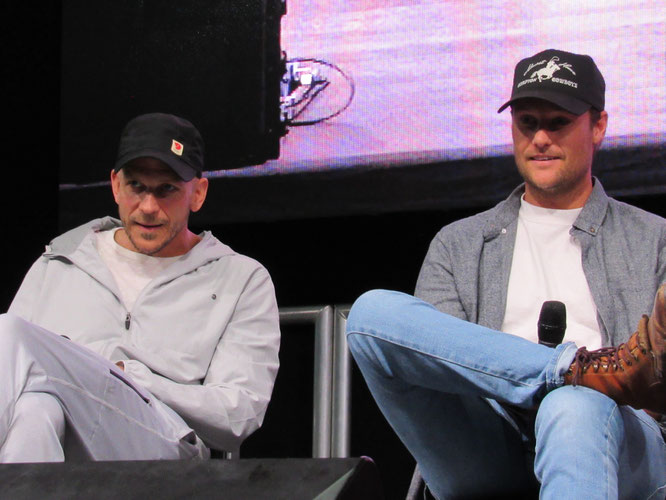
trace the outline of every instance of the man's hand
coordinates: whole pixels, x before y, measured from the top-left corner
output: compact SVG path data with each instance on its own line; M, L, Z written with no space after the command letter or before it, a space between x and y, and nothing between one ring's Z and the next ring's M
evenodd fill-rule
M117 367L119 367L123 372L124 370L124 362L122 361L118 361L115 363Z

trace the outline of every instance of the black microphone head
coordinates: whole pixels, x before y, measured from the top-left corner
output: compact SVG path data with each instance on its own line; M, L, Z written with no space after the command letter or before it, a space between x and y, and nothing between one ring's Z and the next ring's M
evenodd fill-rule
M538 335L539 343L553 347L561 343L564 337L566 326L566 309L565 304L559 301L545 301L542 306L538 323Z

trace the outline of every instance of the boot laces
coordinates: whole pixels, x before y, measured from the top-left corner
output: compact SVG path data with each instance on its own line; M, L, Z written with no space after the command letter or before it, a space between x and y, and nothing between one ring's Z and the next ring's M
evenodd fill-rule
M638 326L638 331L625 343L620 344L618 347L607 347L592 351L588 351L585 347L578 349L572 365L573 373L572 384L577 385L579 378L592 367L596 374L600 370L607 372L615 372L619 370L624 371L626 366L631 366L635 362L639 362L639 354L646 355L648 351L647 330L648 316L643 316Z
M588 351L584 346L577 351L573 364L574 372L571 384L577 385L579 378L591 368L596 373L601 370L604 372L615 372L619 370L624 371L626 366L630 366L635 362L639 361L638 352L646 353L644 349L630 349L626 342L617 347L607 347L592 351Z

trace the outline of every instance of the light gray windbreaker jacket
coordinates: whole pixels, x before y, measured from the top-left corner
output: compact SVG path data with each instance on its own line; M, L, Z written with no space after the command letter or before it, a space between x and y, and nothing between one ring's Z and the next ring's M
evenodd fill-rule
M121 222L108 216L76 228L53 240L27 274L10 308L10 312L51 331L68 337L113 361L124 360L127 374L178 413L207 445L216 449L237 452L241 441L261 425L277 374L280 336L278 312L273 285L268 272L256 261L236 253L207 232L203 233L201 241L145 287L129 312L123 305L114 279L97 252L94 232L115 229Z

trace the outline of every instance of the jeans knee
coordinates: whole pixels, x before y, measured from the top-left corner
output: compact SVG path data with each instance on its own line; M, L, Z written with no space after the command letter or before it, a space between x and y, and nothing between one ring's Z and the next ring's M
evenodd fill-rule
M551 414L555 414L561 418L573 418L578 419L584 415L605 414L617 407L616 403L602 393L586 387L566 385L559 388L548 393L542 401L539 408L538 413Z
M621 416L617 404L612 400L600 392L585 387L563 386L548 393L539 406L536 420L535 431L538 441L552 437L561 442L566 442L567 437L577 443L581 437L607 432L609 425L621 424Z
M391 323L396 314L400 315L400 305L406 300L412 300L414 298L400 292L380 289L375 289L364 293L354 302L348 316L347 325L347 334L354 332L367 331L371 331L379 329L383 329L386 325Z
M347 325L361 323L366 321L368 317L376 316L383 307L387 295L392 293L386 290L377 289L365 292L355 300L350 310Z

